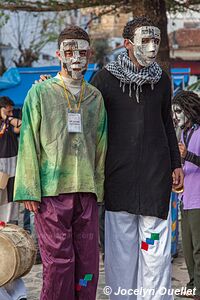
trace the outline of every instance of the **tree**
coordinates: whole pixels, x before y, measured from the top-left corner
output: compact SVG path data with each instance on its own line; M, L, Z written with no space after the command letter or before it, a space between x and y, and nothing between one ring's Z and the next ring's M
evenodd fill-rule
M48 0L40 1L34 0L30 1L26 0L7 0L0 3L0 8L4 9L13 10L38 11L42 12L47 11L63 11L84 8L89 7L104 6L104 13L107 13L107 9L111 7L114 12L117 12L117 10L122 9L128 12L132 11L134 15L146 15L150 17L161 30L162 35L160 51L160 60L166 69L169 65L169 47L167 31L167 11L172 12L180 11L184 11L189 8L196 11L200 11L198 4L200 4L200 0L64 0Z
M19 10L28 11L35 11L39 12L43 11L58 11L78 9L82 8L100 6L107 5L105 6L112 5L117 5L117 6L133 8L136 1L134 0L76 0L48 0L40 1L34 0L30 1L24 0L5 0L0 2L0 9L5 9L13 11ZM196 4L200 4L200 0L165 0L168 11L182 11L189 8L196 10ZM140 1L140 6L144 6L147 2L151 3L153 1L149 0L150 1Z
M56 41L60 30L67 25L66 20L66 13L60 12L43 13L25 12L21 12L17 11L15 12L9 12L9 19L6 25L2 27L2 37L4 40L4 44L8 43L12 46L13 50L12 56L11 58L17 67L28 67L32 66L33 62L38 60L42 50L47 43Z
M56 26L54 18L55 13L51 16L49 16L42 14L23 12L20 13L18 11L10 13L10 18L8 22L7 27L5 30L7 36L4 35L5 40L9 42L14 50L13 51L12 59L17 67L25 67L32 66L33 61L38 61L41 49L49 42L55 41L57 37L57 33Z
M5 60L2 54L2 49L3 45L1 41L1 30L0 32L0 75L1 75L5 72L6 68L5 64ZM5 11L1 11L0 14L0 31L1 29L7 22L9 18L7 14L5 13L3 12Z

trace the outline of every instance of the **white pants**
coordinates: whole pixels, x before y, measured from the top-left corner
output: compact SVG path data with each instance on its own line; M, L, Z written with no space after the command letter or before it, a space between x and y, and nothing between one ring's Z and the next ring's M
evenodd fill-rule
M27 295L25 286L22 280L23 279L17 279L12 282L7 284L0 288L0 300L19 300L23 298L27 298Z
M0 221L4 220L4 222L8 223L13 221L18 222L19 208L19 204L14 202L9 202L9 203L1 205L0 206ZM1 189L0 191L0 198L1 196Z
M112 291L109 299L114 300L172 300L171 289L171 219L169 214L167 221L155 217L143 216L139 216L124 212L114 212L106 211L105 218L105 269L106 285L111 287Z

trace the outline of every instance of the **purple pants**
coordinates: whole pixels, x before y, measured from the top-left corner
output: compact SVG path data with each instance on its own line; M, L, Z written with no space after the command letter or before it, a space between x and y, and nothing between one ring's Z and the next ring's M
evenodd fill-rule
M40 300L95 300L98 279L99 267L98 225L98 209L95 194L89 193L73 193L69 194L65 194L53 197L42 198L42 200L39 213L35 215L35 224L38 235L39 243L43 265L43 285Z

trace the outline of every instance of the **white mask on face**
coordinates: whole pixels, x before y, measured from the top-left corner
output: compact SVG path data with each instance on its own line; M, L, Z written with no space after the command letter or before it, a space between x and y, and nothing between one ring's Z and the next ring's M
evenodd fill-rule
M87 66L88 58L88 50L90 49L88 41L80 39L69 39L63 41L60 46L60 52L63 65L63 67L67 69L67 73L74 79L79 79L83 76L82 72L86 70Z
M186 124L188 120L184 113L184 112L180 107L179 105L175 104L173 104L172 107L173 116L173 120L176 127L177 126L181 128L181 129L185 127L185 123Z
M133 43L130 39L129 41L134 45L134 55L140 65L143 66L147 67L148 66L156 60L156 57L159 49L160 41L160 32L159 28L152 26L141 26L143 27L136 28Z

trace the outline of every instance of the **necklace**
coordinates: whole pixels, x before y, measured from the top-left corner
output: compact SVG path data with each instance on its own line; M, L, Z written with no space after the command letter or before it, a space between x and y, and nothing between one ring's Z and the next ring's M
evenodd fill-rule
M71 104L69 98L69 94L70 94L75 102L76 102L76 99L74 95L67 90L66 86L62 77L59 72L60 79L61 79L64 90L65 95L67 100L69 109L72 110ZM82 81L80 94L79 99L78 105L77 106L75 110L77 113L80 110L81 102L82 101L85 90L85 83L84 78Z

